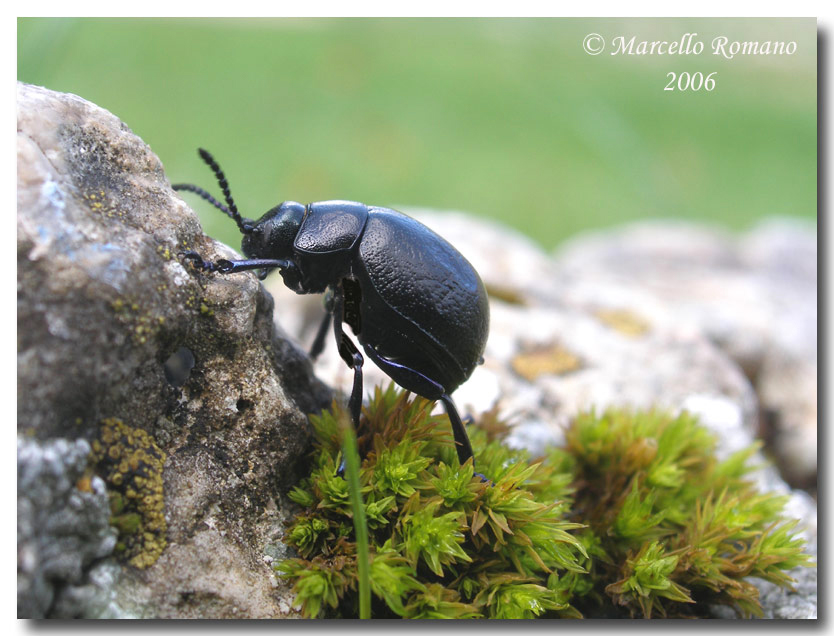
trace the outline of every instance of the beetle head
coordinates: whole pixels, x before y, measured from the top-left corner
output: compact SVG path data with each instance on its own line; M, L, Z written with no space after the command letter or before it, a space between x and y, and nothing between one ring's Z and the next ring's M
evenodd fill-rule
M249 258L262 258L279 259L291 257L294 240L299 231L306 209L304 205L296 202L288 201L273 208L256 222L244 221L244 225L249 231L243 230L242 251Z

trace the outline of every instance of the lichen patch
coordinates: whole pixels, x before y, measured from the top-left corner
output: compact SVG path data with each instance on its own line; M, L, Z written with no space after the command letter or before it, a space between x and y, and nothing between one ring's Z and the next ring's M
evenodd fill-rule
M119 530L119 541L115 549L125 561L138 568L143 569L153 564L159 557L167 545L162 472L166 456L149 433L140 428L132 428L116 418L107 418L101 422L98 438L92 444L94 462L107 483L111 506L111 524Z
M518 353L511 361L513 370L522 377L531 382L544 375L561 375L581 368L582 362L578 356L558 343L554 343Z

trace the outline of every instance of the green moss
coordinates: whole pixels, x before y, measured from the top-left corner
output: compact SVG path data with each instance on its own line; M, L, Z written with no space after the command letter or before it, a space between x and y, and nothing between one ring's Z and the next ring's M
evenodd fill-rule
M166 455L147 432L138 428L132 428L115 418L108 418L101 422L98 438L93 441L93 460L106 481L110 495L111 523L119 530L119 542L116 547L120 557L135 567L146 568L154 563L167 545L165 535L167 527L164 516L164 502L162 478L162 471Z
M686 412L678 416L656 411L640 413L609 411L601 415L590 413L578 416L566 433L566 448L554 451L557 460L568 455L576 487L570 516L588 526L579 533L591 556L589 573L595 589L578 604L587 616L607 612L610 603L630 616L701 616L707 604L727 604L743 616L761 615L757 590L748 578L759 577L787 587L792 580L784 571L810 562L802 550L802 542L792 531L795 523L779 518L786 497L759 493L753 483L743 477L752 470L747 461L758 447L754 446L719 462L714 455L716 439Z
M390 387L378 390L363 414L358 443L362 460L360 479L370 534L370 567L374 617L440 618L510 618L604 616L700 616L708 604L727 603L744 616L761 614L757 590L747 579L756 576L787 587L791 580L784 571L809 562L792 523L779 518L784 498L760 493L744 477L753 447L720 463L714 457L715 438L687 414L611 412L579 415L569 428L565 447L549 449L546 457L532 462L527 453L500 444L508 427L490 412L469 430L480 471L492 481L487 484L474 474L471 462L459 467L446 415L431 415L433 403ZM302 508L284 538L300 555L275 565L280 575L290 581L304 616L356 616L358 608L356 547L346 481L336 472L341 460L340 418L345 416L343 407L335 401L331 411L310 418L317 436L311 471L289 494Z

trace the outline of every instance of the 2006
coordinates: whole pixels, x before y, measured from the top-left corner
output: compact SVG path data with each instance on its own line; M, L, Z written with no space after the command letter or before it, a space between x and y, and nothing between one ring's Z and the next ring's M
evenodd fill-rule
M703 89L708 92L712 91L716 85L716 81L714 77L718 72L712 72L705 76L700 72L691 73L687 72L682 72L678 74L674 72L668 72L667 77L671 79L664 89L664 91L672 91L676 90L681 91L698 91Z

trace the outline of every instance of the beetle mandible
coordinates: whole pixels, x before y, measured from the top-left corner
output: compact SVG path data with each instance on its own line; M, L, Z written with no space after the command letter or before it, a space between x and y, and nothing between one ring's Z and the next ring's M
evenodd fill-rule
M210 153L199 148L199 156L212 169L223 192L226 206L194 184L173 184L173 190L194 192L233 219L243 235L241 248L247 260L207 262L195 251L184 256L201 270L223 274L257 269L262 280L271 269L279 269L285 285L299 294L328 292L327 312L316 335L310 353L314 360L323 349L331 320L339 354L354 374L352 391L348 404L354 426L358 428L363 393L362 372L364 358L342 326L349 325L367 355L400 386L428 399L442 402L450 420L460 464L473 457L471 446L451 394L482 361L490 323L486 289L474 268L454 247L423 224L395 210L348 201L326 201L305 205L290 201L279 204L256 221L240 217L223 172Z

